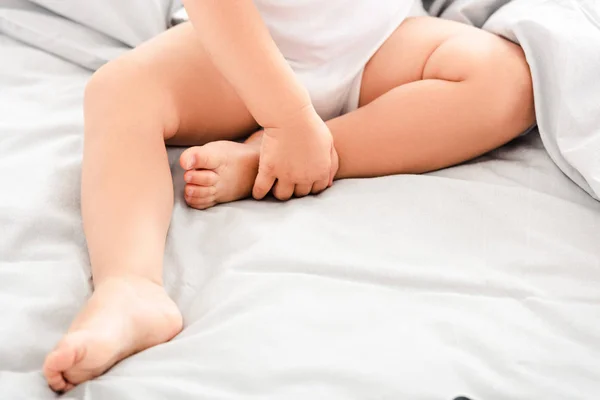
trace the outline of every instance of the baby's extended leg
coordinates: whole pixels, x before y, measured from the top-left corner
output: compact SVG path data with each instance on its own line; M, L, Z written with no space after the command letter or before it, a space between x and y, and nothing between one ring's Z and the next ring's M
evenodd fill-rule
M447 167L466 161L496 148L515 138L535 122L531 76L524 54L520 47L499 37L467 25L439 19L425 17L406 20L373 57L365 69L358 110L327 122L333 134L340 159L340 168L336 179L380 176L405 173L423 173ZM198 153L204 159L228 159L227 163L239 168L229 168L228 174L213 178L221 184L215 190L229 187L228 181L235 175L238 188L248 187L238 181L250 179L255 166L248 169L244 165L255 165L258 161L258 142L255 137L253 146L219 142L191 149L182 155L184 160ZM204 163L194 165L201 170L186 172L190 194L206 182L195 179L209 173ZM246 161L242 164L234 161L236 154L243 152ZM254 163L249 162L248 151L254 148ZM250 191L245 191L239 198L250 196ZM197 190L198 198L202 198L202 192Z
M257 125L233 90L220 75L200 46L191 25L183 25L167 32L99 70L90 81L85 94L85 138L82 191L82 211L92 268L95 291L60 343L46 358L44 373L52 389L59 391L69 390L74 385L98 376L127 356L169 340L181 331L182 315L162 287L163 252L173 204L173 185L165 145L165 138L174 144L199 145L217 139L235 139L256 130Z

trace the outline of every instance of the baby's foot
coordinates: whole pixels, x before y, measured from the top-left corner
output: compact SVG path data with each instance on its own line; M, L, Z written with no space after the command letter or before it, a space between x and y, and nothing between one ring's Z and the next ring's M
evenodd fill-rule
M182 330L182 317L176 305L168 296L162 287L151 281L139 278L121 278L106 281L99 285L83 310L74 321L68 332L53 351L47 357L42 370L51 388L58 392L68 391L76 385L99 376L125 358L146 349L168 341Z
M258 171L260 150L257 146L226 141L210 142L203 146L190 148L183 153L180 160L181 166L187 171L183 177L187 183L185 190L185 199L188 205L197 209L207 209L217 204L230 202L250 197Z

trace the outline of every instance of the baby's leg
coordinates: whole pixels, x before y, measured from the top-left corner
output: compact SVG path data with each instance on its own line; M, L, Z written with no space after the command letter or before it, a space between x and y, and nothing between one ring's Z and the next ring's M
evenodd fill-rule
M469 26L445 20L430 18L408 19L381 48L366 67L361 90L360 109L329 122L340 158L340 168L337 178L369 177L403 173L422 173L447 167L466 161L499 147L520 135L535 122L532 84L530 70L520 47L497 36Z
M44 367L44 373L51 387L57 391L68 390L74 385L100 375L120 360L142 350L169 340L182 329L181 315L162 287L163 252L173 204L173 187L164 139L176 144L201 144L218 139L236 139L256 129L257 125L233 90L213 66L202 49L190 25L183 25L167 32L99 70L90 81L85 94L85 138L82 191L82 211L92 268L95 292L54 351L48 355Z
M464 24L433 18L416 18L405 21L374 56L366 67L361 90L360 109L327 122L332 132L340 159L340 168L336 178L372 177L405 173L423 173L461 163L494 149L515 138L535 122L531 76L525 57L520 47L496 36ZM252 181L258 158L260 139L259 134L251 138L246 145L219 142L190 149L183 155L184 159L196 153L203 157L228 158L230 164L240 167L228 169L228 175L222 175L217 191L225 191L248 186L248 180ZM185 174L194 183L194 176L202 176L213 171L198 171ZM250 190L236 192L236 199L250 196ZM243 154L245 162L241 164L232 159L237 154ZM250 149L254 149L254 162L247 156ZM241 165L253 165L250 169ZM300 197L307 193L295 193Z

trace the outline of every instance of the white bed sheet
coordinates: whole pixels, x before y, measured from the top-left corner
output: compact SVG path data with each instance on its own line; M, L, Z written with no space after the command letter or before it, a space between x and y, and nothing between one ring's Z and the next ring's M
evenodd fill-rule
M537 135L533 134L468 165L425 176L405 176L341 182L322 196L285 203L245 201L200 212L186 208L181 198L181 172L176 165L178 150L170 150L176 185L177 202L169 237L165 273L168 290L184 312L185 330L173 341L130 358L97 380L78 387L64 398L101 400L124 399L375 399L448 400L462 393L481 400L597 399L600 385L600 205L563 175L547 156ZM0 399L52 399L40 372L45 353L55 345L90 292L90 273L79 211L79 181L82 141L82 93L89 71L0 35L0 321Z

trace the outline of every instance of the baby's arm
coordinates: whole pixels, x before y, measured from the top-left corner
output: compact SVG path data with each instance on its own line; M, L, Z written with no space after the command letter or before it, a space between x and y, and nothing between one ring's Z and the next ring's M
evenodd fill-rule
M260 198L265 196L277 180L276 197L285 197L293 194L296 186L311 187L321 190L326 189L330 177L337 171L332 171L333 144L330 131L313 108L308 92L301 84L277 47L252 0L186 0L185 6L202 43L215 65L232 85L258 123L266 129L261 154L261 164L255 187L255 197Z
M252 0L186 0L185 5L191 20L213 62L225 77L233 86L259 124L263 126L276 126L282 117L311 105L310 97L304 87L300 84L292 70L276 46L256 7Z

